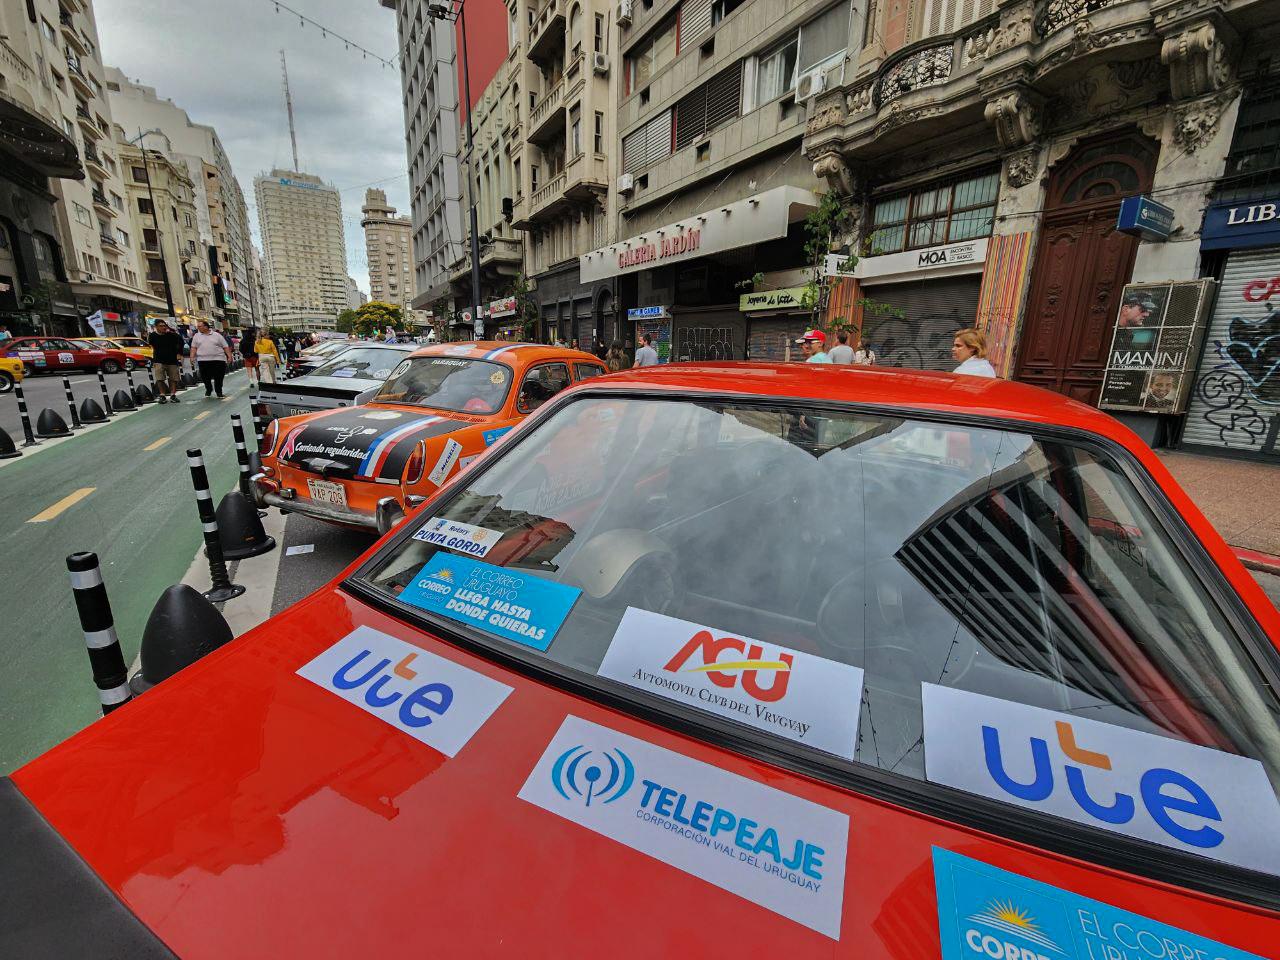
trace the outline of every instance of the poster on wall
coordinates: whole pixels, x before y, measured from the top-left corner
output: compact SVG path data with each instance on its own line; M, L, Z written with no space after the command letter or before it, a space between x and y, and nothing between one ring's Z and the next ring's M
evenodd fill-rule
M1185 412L1192 375L1205 332L1205 314L1213 294L1213 280L1205 279L1187 282L1152 284L1130 284L1125 286L1116 320L1099 402L1102 409L1171 414Z
M652 338L652 344L658 355L659 363L669 363L671 358L671 318L666 306L651 306L628 309L628 320L634 324L636 329L636 342L639 346L641 337L648 333Z

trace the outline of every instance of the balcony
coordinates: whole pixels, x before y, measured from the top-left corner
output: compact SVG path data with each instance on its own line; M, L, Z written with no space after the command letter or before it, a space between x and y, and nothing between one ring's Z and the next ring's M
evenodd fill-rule
M528 58L536 62L546 61L559 49L563 48L565 33L565 0L548 0L536 17L529 29L529 43Z
M565 180L564 193L569 200L587 201L608 191L609 179L605 161L593 154L582 152L567 162L565 169Z
M540 143L550 139L565 126L564 104L565 82L563 76L535 106L531 114L530 120L528 141Z
M119 243L114 237L106 233L99 233L99 239L104 252L109 253L113 253L119 251Z
M91 189L92 202L95 209L111 217L117 216L118 212L111 204L103 191L98 189Z
M1039 10L1034 21L1034 27L1037 35L1042 38L1046 38L1052 33L1074 23L1089 14L1119 2L1119 0L1048 0Z
M530 203L528 218L531 222L547 217L557 212L567 204L564 192L567 178L566 173L562 171L533 193Z
M86 56L89 52L88 47L76 28L72 16L69 12L62 10L59 17L60 25L62 34L69 47L80 56Z
M69 79L78 93L87 98L96 97L96 91L81 66L80 58L68 51L66 58Z
M78 105L76 109L76 114L77 120L85 136L93 141L103 138L103 133L87 108L82 105Z
M519 230L525 230L531 225L527 215L528 208L528 204L523 196L518 196L514 198L512 223L513 228Z
M105 178L111 174L105 165L101 156L91 142L86 141L84 152L84 163L89 168L90 172Z

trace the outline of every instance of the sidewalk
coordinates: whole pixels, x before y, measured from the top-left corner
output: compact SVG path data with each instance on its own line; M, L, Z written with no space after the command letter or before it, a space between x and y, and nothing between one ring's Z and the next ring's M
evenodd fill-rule
M1280 557L1280 466L1227 458L1158 450L1157 453L1178 482L1230 545Z

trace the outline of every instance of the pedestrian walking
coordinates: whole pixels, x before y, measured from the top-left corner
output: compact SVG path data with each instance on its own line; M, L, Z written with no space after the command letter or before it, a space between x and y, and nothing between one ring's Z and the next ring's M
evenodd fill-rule
M831 364L832 360L825 351L826 337L821 330L808 330L803 336L794 342L801 345L806 358L804 362L815 364Z
M853 361L854 365L864 365L868 366L875 365L877 358L873 349L862 341L861 337L859 336L854 339L854 357Z
M276 383L277 368L280 362L280 355L276 345L264 331L256 342L255 347L258 363L258 382Z
M154 325L153 331L148 338L148 344L153 349L152 370L156 382L157 402L161 404L180 402L177 394L181 379L181 359L183 344L181 335L171 329L165 320L159 318Z
M201 319L197 324L197 332L192 336L190 358L197 365L201 379L206 389L206 397L211 397L216 393L217 398L223 398L223 382L231 355L230 346L222 334L212 330L208 322Z
M952 347L953 358L960 363L953 372L979 377L996 378L997 374L987 358L987 343L984 333L974 328L964 328L954 335Z
M653 335L645 332L641 337L641 347L635 352L634 367L644 367L658 365L659 360L657 352L653 346Z
M249 377L255 384L259 381L257 353L256 352L257 328L251 327L244 331L239 341L238 350Z
M4 343L4 342L12 339L12 335L8 329L7 324L0 323L0 343Z
M837 345L833 347L829 353L831 363L839 365L852 365L854 361L854 349L849 344L849 332L842 329L837 332Z
M607 370L611 373L620 371L626 367L626 355L620 342L615 340L611 344L604 358Z

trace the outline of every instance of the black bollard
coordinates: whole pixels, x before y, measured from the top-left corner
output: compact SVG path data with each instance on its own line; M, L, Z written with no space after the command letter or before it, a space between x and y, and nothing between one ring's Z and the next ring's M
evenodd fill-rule
M187 449L187 458L196 494L206 551L209 563L212 587L203 595L212 602L222 602L242 595L245 591L244 587L231 582L223 555L215 510L202 454L198 448Z
M154 363L148 360L146 368L151 392L154 395L156 391L156 387L154 373Z
M103 408L106 416L110 418L114 416L114 411L111 402L103 371L99 368L97 373L102 399Z
M25 438L23 446L28 447L38 445L33 430L21 383L15 383L14 388Z
M224 558L228 560L240 560L270 552L276 545L274 538L266 534L259 513L250 499L237 490L233 490L222 498L216 511L219 534L223 549Z
M219 611L203 596L188 585L178 584L167 588L154 606L143 632L140 654L141 668L128 682L134 695L139 695L233 639L232 631Z
M146 384L138 384L131 391L134 401L139 406L154 402L155 399L153 394Z
M52 408L44 408L37 419L36 427L37 435L43 439L47 439L71 436L71 431L64 420Z
M12 439L5 430L0 429L0 459L9 459L22 456L22 452L17 449Z
M127 682L127 669L115 629L110 605L96 554L89 552L78 552L68 556L66 561L81 626L84 635L93 676L104 716L131 700L131 695Z
M132 396L136 389L131 368L126 366L125 370L128 387L128 391Z
M136 405L130 393L123 389L118 389L111 400L112 406L116 412L126 412L136 410Z
M98 403L93 398L86 398L80 403L79 414L80 421L85 424L94 424L107 422L108 416Z
M239 468L239 488L241 495L252 501L252 491L250 485L250 462L241 418L239 414L232 414L231 419L233 436Z
M75 400L69 377L64 373L63 378L64 391L71 416L72 422L71 430L77 430L82 428L82 424L75 404Z

